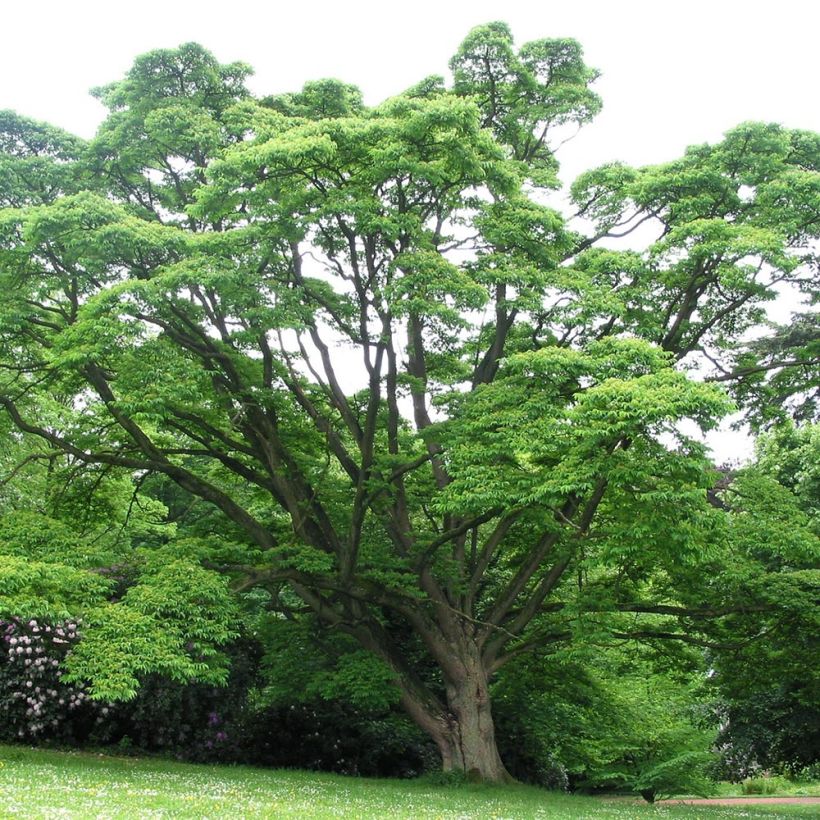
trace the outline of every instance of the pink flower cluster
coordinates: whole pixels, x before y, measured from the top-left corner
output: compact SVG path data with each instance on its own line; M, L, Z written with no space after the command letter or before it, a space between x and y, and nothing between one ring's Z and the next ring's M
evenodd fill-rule
M88 702L88 697L81 687L63 684L60 663L70 654L72 645L79 639L81 623L79 619L49 623L32 619L11 618L0 622L0 680L3 690L0 700L0 718L7 728L14 727L16 736L21 739L42 737L54 733L72 712Z

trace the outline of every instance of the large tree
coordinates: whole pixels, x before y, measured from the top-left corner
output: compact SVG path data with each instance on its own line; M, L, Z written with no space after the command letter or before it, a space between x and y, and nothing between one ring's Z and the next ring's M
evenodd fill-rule
M716 146L697 146L676 162L638 170L613 164L582 175L571 191L585 234L543 203L558 183L554 145L601 107L577 42L537 40L515 49L508 27L496 23L473 29L451 62L453 85L433 76L375 108L366 108L357 89L332 80L308 83L302 92L254 100L244 85L248 67L221 64L196 44L144 55L123 79L95 92L110 112L91 143L6 112L0 130L0 406L17 429L78 464L105 465L138 477L159 473L220 510L232 535L231 549L187 547L186 566L228 576L237 591L264 586L281 607L307 611L326 628L348 634L383 665L410 716L435 740L445 765L495 782L507 776L497 750L490 701L491 678L511 659L546 646L608 634L698 642L707 622L730 613L737 587L695 584L699 563L724 536L721 511L706 501L714 478L702 444L681 432L683 419L711 428L730 407L722 389L686 375L687 366L714 367L712 378L739 389L769 370L805 404L819 363L811 344L777 355L741 349L743 335L765 319L764 303L786 287L805 287L816 269L812 246L820 220L817 135L767 125L743 124ZM166 606L179 640L140 662L142 671L177 657L177 674L200 674L208 629L186 635L189 608L223 601L213 587L198 601L195 581L156 569L142 584L141 607L182 585L188 608ZM78 648L73 673L94 676L99 696L122 695L129 687L107 667L97 672ZM615 239L647 223L658 230L646 252L613 249ZM97 627L106 639L133 628L134 619L120 615ZM128 610L128 596L108 608Z

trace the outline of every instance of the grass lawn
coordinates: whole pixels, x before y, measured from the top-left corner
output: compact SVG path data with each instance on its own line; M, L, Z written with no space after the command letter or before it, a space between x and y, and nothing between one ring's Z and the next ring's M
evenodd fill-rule
M653 807L621 799L612 801L556 794L532 787L433 786L422 782L354 778L295 771L183 764L157 759L121 758L84 753L35 750L0 745L0 818L193 818L445 818L569 818L726 818L817 817L817 806L739 807L728 808L667 806Z

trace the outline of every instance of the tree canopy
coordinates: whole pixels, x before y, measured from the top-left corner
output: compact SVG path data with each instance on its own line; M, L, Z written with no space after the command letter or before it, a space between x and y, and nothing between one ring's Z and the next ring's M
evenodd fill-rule
M301 92L255 99L246 87L247 65L222 65L195 43L140 56L124 78L94 92L110 112L90 143L6 111L0 118L0 404L20 464L54 464L81 480L112 488L159 475L220 511L213 533L192 539L114 538L113 552L90 557L77 541L55 537L55 552L36 557L20 533L3 534L0 605L19 614L63 609L85 618L88 633L67 662L70 676L91 680L98 697L129 697L145 671L220 681L236 595L266 589L272 608L348 636L363 653L358 673L390 681L408 714L436 741L444 766L498 781L507 776L495 743L490 682L513 658L589 641L631 638L717 646L755 634L764 612L774 628L816 597L816 532L807 521L784 520L764 481L746 478L737 497L760 493L764 512L709 497L718 477L701 440L681 423L711 429L736 405L762 426L792 411L801 422L814 417L818 380L816 315L808 307L791 328L766 328L766 305L787 289L816 297L820 135L767 124L743 123L716 145L693 146L679 160L640 169L614 163L585 173L571 187L572 215L544 204L558 184L557 141L601 108L579 45L568 39L538 40L517 48L504 23L474 28L451 61L452 85L435 76L371 109L356 88L331 79L308 83ZM616 241L644 224L657 230L645 251L625 250ZM101 569L116 563L132 567L132 584L119 596ZM765 514L772 540L759 544Z

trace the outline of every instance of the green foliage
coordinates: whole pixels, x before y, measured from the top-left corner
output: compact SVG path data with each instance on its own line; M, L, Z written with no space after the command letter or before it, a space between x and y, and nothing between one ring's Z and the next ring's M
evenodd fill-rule
M82 140L53 126L26 118L8 110L0 111L0 208L19 208L29 205L50 203L61 196L74 192L79 184L76 162L83 152L84 144Z
M173 212L183 219L181 212L190 202L195 189L203 180L203 169L230 136L227 117L231 106L249 96L243 82L251 72L249 67L240 63L221 66L201 45L190 43L175 49L157 50L139 57L123 80L95 89L93 93L111 111L84 158L94 176L107 178L115 191L141 215L164 222L164 212Z
M95 699L128 700L136 694L140 676L162 674L175 681L197 680L220 684L225 682L227 674L223 655L217 650L237 634L234 629L235 613L224 578L188 562L176 561L168 565L152 568L142 574L138 582L129 588L121 601L89 610L87 616L87 634L66 663L68 681L91 681L90 692Z
M722 144L690 147L680 161L635 170L616 163L584 173L571 187L579 214L594 222L598 236L622 236L649 220L659 220L663 227L659 240L640 259L633 253L589 248L575 260L575 265L591 275L596 286L606 283L619 294L621 304L611 328L627 328L683 356L703 356L703 365L717 364L715 380L727 383L747 410L749 418L758 428L791 412L802 420L810 420L816 411L818 372L816 313L809 309L816 289L812 271L812 235L817 233L816 206L820 183L817 135L773 125L745 123L727 133ZM774 299L785 284L792 288L796 298L806 293L807 311L797 311L791 323L749 342L739 341L744 331L765 321L764 303Z
M0 565L0 612L6 617L14 615L23 618L65 619L74 616L104 601L111 588L110 582L96 574L59 563L44 562L13 556L4 556Z
M363 110L362 94L358 88L333 79L306 82L300 93L276 95L262 99L262 104L290 117L302 117L308 119L319 119L354 116Z
M457 94L474 96L482 110L482 126L492 129L499 141L507 147L515 159L526 165L528 175L536 185L554 187L557 183L555 175L557 166L548 141L554 128L570 123L579 125L590 120L600 110L601 100L588 86L598 77L598 72L584 65L580 45L571 39L545 39L528 42L515 52L512 35L506 23L496 22L474 28L467 36L450 63L454 76L454 89Z
M802 511L810 518L812 527L816 532L820 526L820 425L808 424L798 427L789 423L779 426L766 435L759 437L756 442L756 467L764 474L771 477L793 493Z
M383 710L395 705L398 699L398 691L394 685L394 674L380 659L356 646L355 642L338 635L332 643L323 639L315 624L306 619L294 621L272 616L261 627L260 637L265 647L263 662L264 687L260 695L260 702L277 706L286 706L295 702L308 703L318 700L346 703L355 708Z

